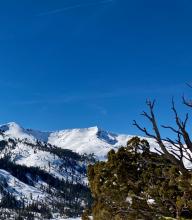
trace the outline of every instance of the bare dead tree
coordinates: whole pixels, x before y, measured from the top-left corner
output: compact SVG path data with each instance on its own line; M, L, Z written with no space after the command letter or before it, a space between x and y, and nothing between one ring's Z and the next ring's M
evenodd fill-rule
M191 108L192 106L192 100L190 99L187 100L184 95L182 96L183 104ZM186 85L190 88L192 88L192 85L187 83Z
M168 129L169 129L176 134L176 138L175 140L167 137L168 138L162 138L160 132L154 112L155 100L153 101L147 100L146 103L149 110L149 113L143 111L141 115L143 116L151 123L153 132L151 132L147 129L146 128L141 126L134 120L133 126L134 125L135 126L141 131L148 137L155 139L161 149L156 149L159 153L164 154L165 157L170 160L173 164L177 166L180 171L184 174L188 174L188 170L185 166L183 161L187 161L192 164L192 143L188 132L187 131L186 127L189 117L187 113L183 122L178 115L177 111L175 107L174 101L172 98L172 110L174 114L175 118L176 128L175 128L171 126L167 126L163 125L162 127Z

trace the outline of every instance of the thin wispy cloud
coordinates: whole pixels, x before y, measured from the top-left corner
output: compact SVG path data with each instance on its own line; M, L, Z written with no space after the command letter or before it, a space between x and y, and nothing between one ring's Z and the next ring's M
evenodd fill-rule
M81 3L69 6L65 6L65 7L53 10L52 10L45 12L40 13L35 16L37 16L42 17L40 16L45 16L52 15L64 12L65 11L71 10L79 8L83 8L87 7L92 6L102 5L111 3L115 0L102 0L104 1L99 1L90 3L82 4Z
M12 103L12 104L17 105L54 105L67 104L81 102L95 101L109 99L121 98L132 97L135 95L145 94L146 97L150 97L154 95L160 95L158 94L165 95L170 95L173 93L177 95L181 95L183 90L182 89L184 85L182 84L177 84L177 85L161 87L154 86L146 88L147 87L133 87L121 88L106 92L96 93L88 94L90 93L72 94L55 95L49 96L42 96L42 94L35 94L33 99L21 100L13 102ZM101 113L106 114L106 113L105 109L103 109L97 106L99 109Z

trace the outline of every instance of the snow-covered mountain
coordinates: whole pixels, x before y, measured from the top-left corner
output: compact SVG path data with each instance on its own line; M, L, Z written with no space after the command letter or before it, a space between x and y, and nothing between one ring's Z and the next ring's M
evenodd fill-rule
M91 205L91 198L89 190L87 186L86 168L89 163L93 163L95 159L104 160L110 149L117 149L121 146L125 146L128 140L134 136L128 135L120 135L105 131L97 127L93 127L80 129L70 129L53 132L45 132L29 129L25 129L16 123L12 122L0 126L0 208L3 200L11 199L20 207L22 203L26 207L40 206L45 205L52 211L62 213L62 216L76 216L80 214L85 207ZM153 150L157 145L154 140L148 139Z

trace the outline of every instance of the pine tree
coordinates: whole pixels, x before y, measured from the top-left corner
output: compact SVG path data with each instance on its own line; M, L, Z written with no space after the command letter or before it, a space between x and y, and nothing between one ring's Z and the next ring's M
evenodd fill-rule
M150 148L149 143L145 140L141 140L137 137L135 137L128 142L126 147L122 147L116 152L112 149L108 154L108 160L105 162L99 162L94 165L90 165L88 169L88 177L90 186L94 200L94 204L92 210L94 220L104 220L108 219L115 220L135 220L133 219L154 220L159 219L164 216L180 218L181 217L192 218L192 180L191 175L186 179L175 165L163 155L159 155L155 153L150 152Z

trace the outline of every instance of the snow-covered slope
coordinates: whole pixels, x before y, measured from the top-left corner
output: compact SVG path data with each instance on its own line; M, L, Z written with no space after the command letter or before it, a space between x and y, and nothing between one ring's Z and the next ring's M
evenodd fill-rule
M38 199L39 201L44 202L47 200L49 200L48 195L48 194L40 190L35 187L28 185L22 182L18 179L16 178L8 172L4 170L0 169L0 181L5 183L7 184L6 189L6 191L10 193L14 196L19 199L22 197L25 201L32 203L33 201Z
M97 156L101 158L105 156L110 149L120 147L118 146L125 145L129 137L125 135L118 135L107 132L102 130L97 127L89 127L91 128L79 129L65 130L51 133L48 139L49 143L60 147L66 149L70 149L75 152L82 153L80 154L85 153L89 154L93 153Z

